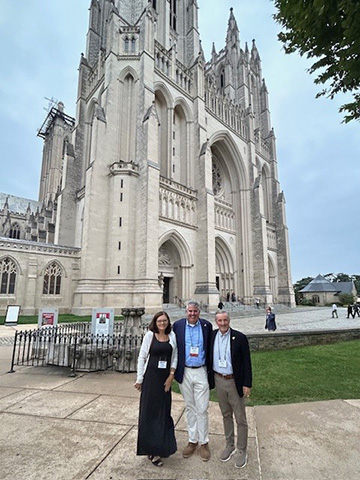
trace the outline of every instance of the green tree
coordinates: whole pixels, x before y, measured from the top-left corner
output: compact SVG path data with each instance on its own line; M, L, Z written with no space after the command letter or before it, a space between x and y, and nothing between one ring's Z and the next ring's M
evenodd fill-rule
M341 305L344 305L353 304L354 300L354 299L353 295L345 293L343 293L339 295L339 301Z
M311 74L316 73L315 83L325 87L317 94L317 98L324 95L332 99L339 93L352 93L352 102L343 104L340 108L340 112L344 112L344 122L346 123L354 119L360 120L360 94L358 90L360 86L360 2L356 0L273 0L278 11L274 16L275 20L285 29L277 36L284 45L285 53L297 52L301 55L315 60L309 70Z
M295 298L296 304L299 304L302 297L302 296L299 292L300 290L310 283L313 279L313 277L305 277L296 282L293 286L294 288Z
M360 275L352 275L352 277L354 281L355 287L357 291L358 296L360 296Z

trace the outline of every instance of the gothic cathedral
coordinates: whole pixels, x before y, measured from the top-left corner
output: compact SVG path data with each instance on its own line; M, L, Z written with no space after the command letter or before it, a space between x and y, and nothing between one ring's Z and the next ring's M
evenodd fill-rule
M88 315L93 307L114 307L118 314L122 307L144 306L149 313L160 310L162 303L182 303L194 298L212 310L229 293L245 304L253 304L256 297L269 304L279 303L294 306L284 199L278 180L275 135L271 125L267 87L262 76L261 61L255 42L241 48L237 23L231 8L225 46L218 52L213 48L210 61L205 61L198 32L198 6L196 0L91 0L86 56L80 59L76 119L67 115L61 102L51 109L39 133L44 142L39 201L30 201L0 193L0 314L10 304L21 304L23 314L34 314L43 306L57 307L62 312Z

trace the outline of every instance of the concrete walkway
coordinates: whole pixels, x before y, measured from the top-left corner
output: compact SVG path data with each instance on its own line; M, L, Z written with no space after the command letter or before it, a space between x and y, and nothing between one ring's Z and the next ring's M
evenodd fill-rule
M139 394L133 387L135 374L121 374L113 372L79 373L77 377L70 379L68 369L56 367L16 367L16 372L9 375L12 347L4 343L0 348L0 479L23 480L69 480L73 479L112 480L336 480L360 478L360 400L319 402L288 405L248 407L247 412L249 424L249 457L247 466L240 470L235 468L233 459L224 464L217 459L224 445L223 426L217 403L210 406L210 445L212 457L206 464L196 455L188 459L182 459L181 451L187 441L186 426L182 397L174 393L172 414L176 425L178 452L164 462L163 468L156 468L144 457L136 457L137 420ZM360 325L357 319L350 319L349 324L340 310L339 320L329 320L329 309L318 309L306 313L288 313L278 316L279 329L300 329L304 321L312 323L314 329L333 321L332 328L340 328L340 322L345 329ZM263 315L249 319L232 319L233 326L242 330L263 331ZM11 338L12 327L0 327L0 337Z

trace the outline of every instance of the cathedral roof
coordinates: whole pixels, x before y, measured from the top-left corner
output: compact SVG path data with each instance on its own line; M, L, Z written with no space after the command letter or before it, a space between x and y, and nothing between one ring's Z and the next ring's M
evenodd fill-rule
M36 212L37 208L41 209L41 202L33 200L15 196L0 192L0 209L1 211L4 207L7 200L9 212L25 214L29 206L32 212Z

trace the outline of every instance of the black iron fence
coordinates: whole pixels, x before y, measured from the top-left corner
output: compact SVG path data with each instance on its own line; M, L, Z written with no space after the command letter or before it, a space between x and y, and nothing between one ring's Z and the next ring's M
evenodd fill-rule
M138 355L143 337L147 330L147 325L143 325L139 328L130 327L125 329L123 322L115 322L112 335L92 335L91 330L91 323L62 324L55 327L43 327L39 329L26 331L16 331L10 372L14 371L14 366L46 366L50 365L66 367L70 368L74 375L77 371L96 371L109 369L125 373L136 371Z

